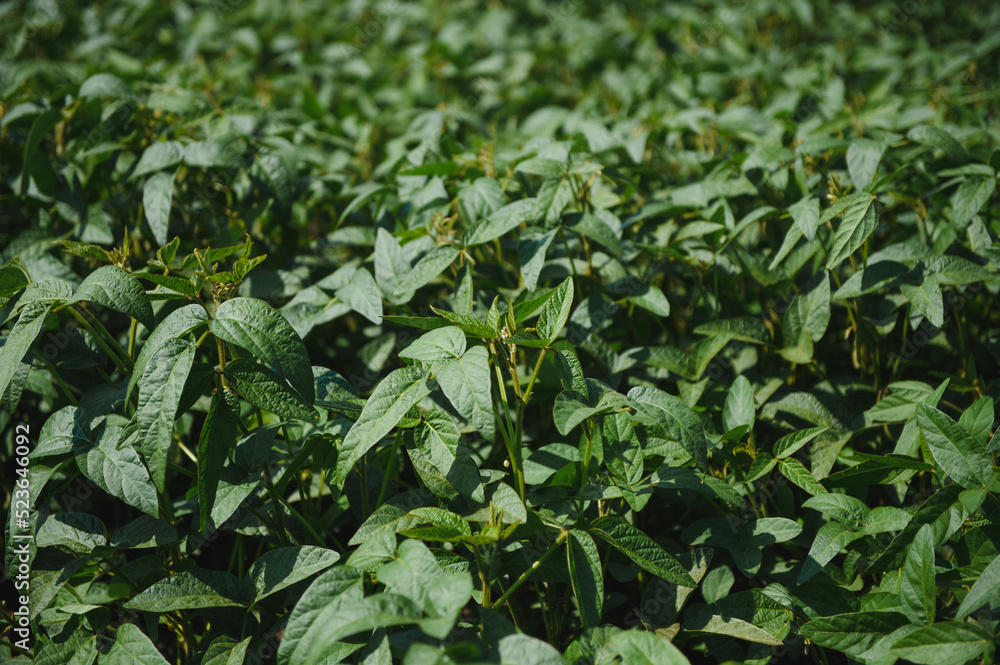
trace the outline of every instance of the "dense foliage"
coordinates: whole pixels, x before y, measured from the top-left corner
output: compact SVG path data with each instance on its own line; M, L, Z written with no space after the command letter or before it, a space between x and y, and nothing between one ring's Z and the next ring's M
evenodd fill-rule
M1000 623L1000 436L993 437L998 374L1000 6L993 2L745 0L672 3L223 0L173 2L17 0L0 4L1 378L7 590L26 546L31 569L25 602L5 602L0 660L13 663L362 664L499 663L509 665L723 662L993 663ZM19 607L30 613L30 642L17 633Z

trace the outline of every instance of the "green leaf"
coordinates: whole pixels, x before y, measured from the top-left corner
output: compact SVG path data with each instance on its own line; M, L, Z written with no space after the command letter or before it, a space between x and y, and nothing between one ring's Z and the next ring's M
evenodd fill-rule
M871 235L875 228L878 218L876 198L868 193L861 192L844 198L847 202L840 223L833 238L832 245L826 264L827 268L834 269L864 244L865 240Z
M846 524L856 529L861 529L864 525L870 512L868 506L861 500L845 494L823 493L808 498L801 506L823 512L838 521Z
M150 475L142 464L136 450L130 445L119 447L122 429L115 426L107 426L102 430L97 441L91 445L78 441L75 451L75 459L80 471L105 491L132 506L154 517L159 514L156 490Z
M381 300L375 280L365 268L357 268L348 282L335 291L336 297L376 325L381 325L383 309Z
M992 176L969 176L964 180L956 191L952 200L954 224L960 228L965 228L991 197L996 187L996 178Z
M959 484L967 488L981 488L986 486L992 475L992 464L984 446L950 418L939 410L921 402L916 408L917 420L921 435L935 460L945 472Z
M159 348L170 340L180 338L202 325L208 322L208 317L203 306L192 304L178 308L169 314L155 327L141 348L135 363L126 393L126 399L130 396L132 391L144 372L146 365Z
M143 186L143 206L146 219L153 233L153 238L160 247L167 244L170 214L174 181L177 172L158 172L147 179Z
M226 389L213 393L208 413L201 430L198 443L198 459L196 483L201 527L206 528L215 501L223 465L234 442L238 426L239 412L239 401L235 394Z
M550 343L558 336L567 321L572 305L574 290L573 282L571 277L567 277L556 289L552 296L545 304L539 317L537 328L539 339L546 340Z
M859 657L886 636L910 622L906 616L897 612L867 611L841 614L816 619L803 625L800 630L800 634L821 646L838 650L852 657Z
M462 417L466 418L487 440L493 441L495 437L495 420L493 410L488 350L482 346L475 346L465 352L461 358L447 361L438 368L436 378L445 395Z
M601 562L597 547L590 535L585 532L575 530L571 531L567 543L567 557L573 591L576 598L582 624L585 629L600 625L604 599L604 585Z
M166 578L157 582L125 603L124 607L128 609L162 613L176 610L197 609L232 606L247 607L254 600L253 588L247 583L242 582L231 574L216 570L192 569Z
M285 419L311 421L318 419L318 414L313 407L268 368L248 358L237 358L226 365L225 376L237 394L259 407Z
M825 427L817 427L797 431L791 434L782 437L774 444L774 456L778 459L783 459L791 456L801 448L816 437L829 429Z
M961 620L974 612L984 605L994 601L1000 594L1000 555L997 555L985 568L976 580L956 612L956 619Z
M432 410L425 415L424 420L414 431L414 445L452 486L461 494L478 503L484 502L484 492L479 474L479 470L451 417L445 412L438 410Z
M615 634L611 639L610 646L620 654L622 665L688 665L689 661L675 645L655 633L642 630L627 630Z
M210 323L210 328L214 334L224 341L245 349L287 381L311 404L315 398L312 370L304 343L284 317L264 301L252 298L237 297L220 304L215 318Z
M167 661L160 653L149 638L134 624L125 623L120 626L115 635L115 641L107 653L100 655L100 665L169 665Z
M943 297L935 275L928 275L920 285L900 284L900 291L914 306L922 314L936 327L942 327L944 319L944 308Z
M947 153L952 157L959 157L965 155L966 151L958 141L950 134L935 126L926 124L924 125L918 125L910 129L907 135L908 139L940 151Z
M89 274L80 285L76 292L66 303L70 304L82 301L93 302L130 316L151 331L154 326L154 318L150 302L142 286L135 277L114 266L106 265Z
M613 256L620 256L622 252L622 246L620 237L614 231L611 224L605 221L608 217L611 223L616 223L620 234L621 223L612 215L606 211L599 211L595 214L587 213L569 213L563 215L563 224L565 228L582 235L586 236L604 246Z
M0 395L5 392L17 373L19 366L44 325L47 316L54 303L30 302L22 309L17 321L6 337L3 345L0 349Z
M176 141L158 141L153 143L143 151L143 153L131 174L132 179L149 174L154 174L179 164L184 156L184 146ZM160 246L167 243L161 241Z
M817 573L849 544L861 536L850 528L840 523L831 521L823 525L819 530L813 542L806 560L803 565L796 584L804 583Z
M567 665L565 661L556 649L547 643L524 634L511 634L500 639L497 646L500 658L500 665Z
M629 391L628 397L640 414L644 415L652 423L662 429L666 439L678 442L703 468L707 463L708 440L701 422L696 413L679 398L655 388L640 386Z
M400 357L409 358L426 362L430 362L438 360L455 359L461 358L466 350L466 339L462 330L454 326L448 326L431 331L418 338L405 349L399 352Z
M429 635L439 639L445 639L451 631L459 614L471 596L473 588L471 575L467 572L447 572L442 569L433 553L421 541L408 539L403 541L397 548L396 558L378 569L376 573L379 581L387 585L389 591L399 594L421 607L428 618L419 621L421 629Z
M983 396L962 413L958 423L978 441L985 443L990 435L995 417L994 402L993 398L989 396Z
M87 554L107 543L107 529L103 522L96 516L80 512L68 512L55 514L50 516L35 529L35 546L40 547L61 547L76 553Z
M652 573L668 581L684 587L696 587L697 585L685 568L672 556L639 529L617 517L607 516L593 521L589 529L590 533L606 541L627 556L637 564Z
M717 319L702 324L695 328L694 333L711 336L718 335L728 335L733 339L755 344L769 344L771 340L771 334L760 318L747 316L728 319Z
M933 534L930 525L925 525L920 528L911 544L907 549L906 559L902 570L901 589L901 596L906 613L915 622L924 625L934 623L936 606L935 565Z
M243 665L246 658L246 653L253 637L248 637L238 643L232 638L224 635L213 640L206 650L201 665Z
M356 462L373 446L394 428L407 412L431 392L426 383L428 377L425 371L415 367L396 369L380 382L366 403L358 419L342 442L333 484L340 488Z
M755 406L752 386L746 376L740 375L736 379L731 387L726 399L723 411L723 422L724 430L728 432L738 427L745 426L748 430L753 428L755 420Z
M889 652L890 656L903 659L923 665L939 665L943 663L964 663L978 657L995 638L987 631L975 623L954 621L933 624L924 626L896 641Z
M393 304L402 304L409 301L414 295L412 291L405 291L402 286L411 268L410 263L397 240L391 233L380 227L377 232L374 255L375 269L375 277L377 284L388 301Z
M339 611L360 601L363 594L362 571L342 565L331 568L317 578L305 591L290 614L285 631L278 648L278 665L288 665L302 663L306 652L317 638L325 634L331 623L331 618L337 617ZM338 652L333 640L329 645L328 653L332 656ZM323 662L317 657L315 662ZM342 655L348 655L350 650Z
M434 248L422 257L405 275L397 287L396 291L393 295L400 297L404 294L412 293L427 284L440 275L442 271L452 264L460 252L457 248L449 246L440 246Z
M136 414L140 437L140 449L149 469L156 489L161 493L165 492L165 482L168 454L172 440L177 410L195 355L195 344L188 340L169 339L152 353L142 373L142 379L139 384L138 403Z
M497 210L467 230L463 239L463 244L468 247L488 242L505 234L523 224L536 220L540 215L538 199L528 198L515 201Z
M846 159L849 173L856 189L861 190L871 184L877 172L879 164L888 146L885 142L862 138L852 141L847 151Z
M110 546L120 550L158 547L175 542L180 539L176 531L165 521L146 515L142 515L117 529L109 542Z
M890 260L886 260L871 264L867 267L854 273L833 295L833 299L843 299L859 297L882 289L898 285L903 278L912 272L911 268L905 264Z
M255 561L248 571L248 579L252 579L256 590L255 603L267 597L333 565L341 558L337 552L322 547L312 546L293 546L277 548L266 552Z
M806 196L789 206L788 211L792 218L795 225L808 240L813 240L816 234L816 230L819 224L820 210L819 200L811 196Z
M546 231L537 227L529 227L519 236L518 252L521 269L526 289L533 292L537 286L539 276L544 265L547 251L557 233L558 229L553 229Z
M779 469L784 476L811 495L815 496L820 494L827 493L826 489L815 477L799 460L791 457L779 460Z

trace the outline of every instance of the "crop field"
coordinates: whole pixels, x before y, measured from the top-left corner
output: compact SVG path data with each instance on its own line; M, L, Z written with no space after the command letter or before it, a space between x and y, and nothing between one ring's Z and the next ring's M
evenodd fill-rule
M995 434L1000 383L1000 4L991 0L598 2L590 0L283 0L8 0L0 3L0 454L4 474L0 663L52 665L373 665L994 664L1000 639L1000 434Z

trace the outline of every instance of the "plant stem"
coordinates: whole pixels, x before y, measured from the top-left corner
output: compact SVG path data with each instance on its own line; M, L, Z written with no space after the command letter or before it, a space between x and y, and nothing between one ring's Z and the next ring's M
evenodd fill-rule
M569 535L569 530L562 530L560 534L544 553L512 584L492 606L493 610L501 606L511 595L515 591L526 581L531 574L541 566L544 562L558 547Z
M520 441L514 438L514 429L510 419L510 414L505 385L498 359L494 353L494 368L496 375L507 427L507 440L512 469L517 483L518 494L523 503L525 495L525 489L521 464L521 456Z
M403 436L403 429L398 430L392 446L391 454L387 463L379 493L376 503L376 510L381 507L389 482L401 440Z
M540 368L545 356L548 347L543 347L534 368L533 372L526 389L522 395L522 400L525 405L528 403L533 387L538 375Z

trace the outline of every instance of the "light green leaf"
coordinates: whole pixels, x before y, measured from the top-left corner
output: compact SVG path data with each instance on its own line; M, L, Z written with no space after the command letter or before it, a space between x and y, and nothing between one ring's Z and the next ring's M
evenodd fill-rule
M904 609L914 622L922 624L931 624L935 621L936 600L934 543L931 527L926 524L920 528L911 544L907 549L906 558L902 571L901 594Z
M477 466L451 417L445 412L438 410L431 410L425 415L424 420L414 431L414 445L452 486L461 494L479 503L484 502L484 492Z
M634 404L637 410L656 426L662 429L668 440L677 442L702 466L707 464L708 441L701 421L697 414L679 398L655 388L640 386L629 391L628 397Z
M852 657L860 656L887 635L909 623L907 616L897 612L883 611L866 611L840 614L816 619L803 625L800 631L801 635L821 646L838 650Z
M4 345L0 349L0 396L4 393L17 373L19 366L36 338L41 331L47 316L54 303L30 302L22 309L18 319L4 341Z
M81 301L90 301L130 316L151 331L155 325L151 304L140 282L133 276L114 266L107 265L99 268L87 276L73 295L67 302L71 304Z
M540 213L538 200L534 198L528 198L515 201L497 210L466 231L463 241L464 245L468 247L488 242L505 234L522 224L536 220Z
M601 562L597 547L590 535L585 532L575 530L571 531L567 543L567 557L573 591L576 598L581 621L585 629L600 625L604 599L604 585Z
M922 665L940 665L944 663L964 663L978 657L995 638L985 629L974 623L953 621L926 625L896 641L889 652L891 656Z
M803 565L797 583L801 585L817 573L849 544L861 536L850 528L840 523L831 521L823 525L819 530L813 542L806 560Z
M208 322L208 316L203 306L191 304L179 308L167 315L153 330L141 348L135 363L126 393L126 400L143 374L145 367L149 360L162 345L173 339L177 339L182 337L198 327Z
M326 631L331 616L335 616L343 607L356 603L363 598L362 571L342 565L330 569L318 577L306 590L290 614L286 629L278 650L278 665L289 665L300 662L311 641ZM348 655L351 651L340 652L341 645L331 644L330 654L342 653L342 657Z
M789 457L817 436L829 429L825 427L819 427L801 430L782 437L774 444L774 456L778 459L783 459Z
M571 277L567 277L555 291L552 296L545 304L539 317L537 328L539 339L546 340L550 343L559 335L568 318L572 305L574 290L573 282Z
M248 571L248 579L252 580L256 590L255 603L266 597L271 595L335 564L341 558L337 552L322 547L305 545L277 548L266 552L255 561Z
M822 493L808 498L801 506L823 512L838 521L846 524L856 529L862 529L869 515L869 507L861 500L846 494Z
M976 580L956 612L956 619L960 621L986 604L993 601L1000 596L1000 555L997 555L985 568Z
M611 639L610 646L617 651L621 658L622 665L688 665L689 661L675 645L655 633L642 630L627 630L615 634Z
M128 609L162 613L175 610L233 606L246 607L253 601L253 587L225 571L198 569L192 569L166 578L157 582L125 603L124 607Z
M107 543L107 529L103 522L96 516L80 512L66 512L52 515L39 525L35 532L35 546L40 547L63 547L75 553L87 554Z
M992 475L992 465L984 445L975 439L959 425L941 411L921 402L916 408L917 422L922 436L935 460L945 472L959 484L967 488L981 488L986 486Z
M991 197L996 187L996 178L992 176L969 176L962 183L956 191L952 200L953 212L953 222L960 228L965 228Z
M825 488L805 466L800 461L795 458L791 457L779 460L779 469L783 475L805 491L814 496L828 492Z
M808 240L813 240L816 234L816 230L819 224L820 209L819 200L811 196L806 196L789 206L788 211L792 218L795 225Z
M225 341L236 345L248 351L286 380L311 404L315 398L312 369L304 343L284 317L261 299L237 297L220 304L215 318L210 323L210 328L214 334Z
M335 291L336 297L376 325L381 325L383 309L381 300L375 280L365 268L357 268L348 282Z
M525 284L525 288L529 291L534 291L537 286L539 276L545 262L546 252L556 235L558 229L553 229L546 231L537 227L531 227L522 232L519 238L518 251L521 270Z
M862 138L851 142L846 156L848 171L856 189L860 191L871 184L877 172L879 164L888 146L885 142Z
M120 626L115 635L115 642L107 653L100 656L100 665L169 665L167 661L160 653L149 638L134 624L125 623Z
M393 235L383 228L379 227L376 238L374 255L375 267L375 279L384 296L391 304L402 304L408 302L415 294L411 291L404 291L401 286L407 278L411 266L397 239Z
M730 431L738 427L745 426L752 430L755 420L755 405L752 386L746 376L740 375L736 379L731 387L726 399L723 411L723 425L725 431Z
M936 327L942 327L944 318L944 308L943 297L937 279L934 275L928 275L920 285L900 284L900 291L914 306L922 314Z
M170 213L174 181L177 172L159 172L152 175L143 185L143 206L146 219L153 233L153 238L160 247L167 244Z
M434 248L422 257L405 275L396 288L395 296L399 297L413 292L427 284L440 275L442 271L452 264L459 253L457 248L449 246L440 246Z
M461 359L453 359L441 365L436 376L438 383L445 395L462 417L466 418L487 440L493 441L495 437L495 421L493 409L489 363L489 353L484 346L475 346L465 352Z
M907 136L908 139L946 153L953 157L959 157L965 155L966 151L963 147L952 135L933 125L924 124L915 126L908 131Z
M373 446L394 428L407 412L431 392L426 383L428 377L425 371L415 367L396 369L382 380L366 403L358 419L342 442L337 467L333 481L336 486L341 487L356 462Z
M833 238L832 245L826 264L827 268L834 269L864 244L865 240L871 235L875 228L878 220L876 197L864 192L860 192L844 198L846 202L841 221Z
M184 154L184 146L176 141L156 141L145 149L131 175L132 179L149 174L155 173L174 166L180 163ZM161 242L160 246L167 243Z
M169 339L152 353L142 373L142 379L139 384L138 403L136 414L140 437L140 449L148 467L155 486L159 492L165 492L165 482L168 454L172 440L177 410L195 355L195 344L189 340Z
M567 665L560 654L554 647L547 643L524 634L519 633L505 636L499 640L497 647L500 657L500 665Z
M460 328L453 326L448 326L431 331L418 338L405 349L399 352L400 357L409 358L426 362L449 359L458 359L466 352L466 337Z

